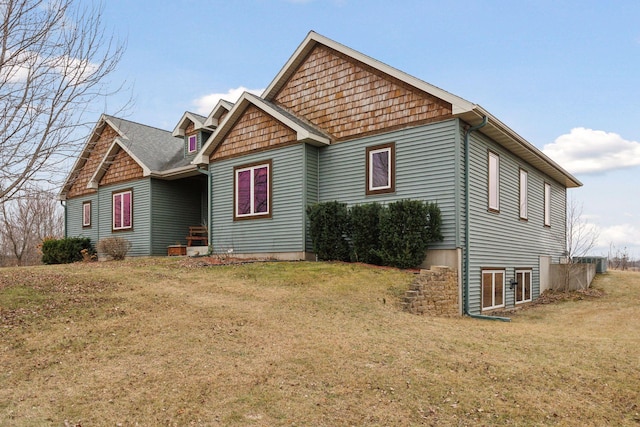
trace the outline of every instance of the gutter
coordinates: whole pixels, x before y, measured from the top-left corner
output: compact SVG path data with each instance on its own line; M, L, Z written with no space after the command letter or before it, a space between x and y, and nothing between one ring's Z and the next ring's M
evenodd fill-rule
M507 317L503 317L471 314L469 311L469 294L470 272L469 260L470 238L470 165L469 138L471 133L478 130L483 127L488 123L488 118L485 114L481 123L471 127L465 132L464 139L465 161L465 224L464 259L464 314L472 318L488 320L494 320L506 322L512 321Z

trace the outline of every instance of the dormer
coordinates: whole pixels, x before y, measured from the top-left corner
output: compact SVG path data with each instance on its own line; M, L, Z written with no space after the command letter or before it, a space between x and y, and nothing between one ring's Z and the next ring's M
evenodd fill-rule
M182 138L184 142L184 156L185 158L193 156L200 150L203 144L215 130L215 127L209 127L205 125L206 117L190 112L185 112L172 133L173 137Z

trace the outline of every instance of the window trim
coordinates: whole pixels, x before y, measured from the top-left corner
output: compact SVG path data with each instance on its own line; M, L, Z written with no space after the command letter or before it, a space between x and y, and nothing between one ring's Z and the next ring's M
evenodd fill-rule
M365 195L372 195L394 193L395 191L395 164L396 160L395 147L395 142L391 142L389 143L366 147L366 187ZM381 187L373 187L373 174L372 170L373 166L372 156L376 153L382 152L385 151L389 153L389 164L387 172L388 181L388 185Z
M482 311L486 311L493 310L505 307L506 297L505 293L506 273L506 269L497 267L488 267L486 268L481 268L481 300L480 302ZM484 304L484 274L492 274L492 305L485 307ZM496 282L495 275L498 273L502 274L502 304L496 304L495 300L496 292Z
M112 192L112 232L133 231L134 215L134 204L133 191L132 187L127 189L119 190ZM122 196L128 193L130 196L129 221L129 226L124 226L116 227L116 219L115 202L116 196ZM121 215L121 224L124 224L124 215ZM122 204L122 214L124 214L124 204Z
M533 285L532 281L533 277L532 272L532 268L515 268L515 278L518 283L516 286L520 288L522 293L523 299L519 301L517 297L518 293L518 289L515 290L514 295L514 300L515 304L523 304L528 302L532 302L533 298L532 297L532 291ZM524 283L520 284L519 275L525 275L525 274L529 275L529 299L524 299L525 294L526 295L524 287Z
M272 170L272 161L270 158L269 160L240 165L234 167L233 184L233 220L236 221L257 219L270 218L272 217L272 185L273 181ZM250 170L253 177L253 171L266 166L267 170L267 212L263 212L257 213L253 212L254 208L253 203L255 193L254 192L254 187L255 183L253 179L251 181L250 195L251 199L251 208L252 212L248 214L238 214L238 176L239 172Z
M188 135L187 138L187 152L190 154L196 152L197 152L198 148L197 134L192 134L194 135ZM192 137L194 140L194 148L195 149L191 150L191 141Z
M521 220L528 220L528 171L524 169L520 168L519 171L519 216Z
M91 201L84 201L82 204L82 227L85 228L90 228L91 226L91 218L92 210Z
M551 184L547 182L544 182L543 198L544 200L543 206L544 212L543 211L544 225L546 227L551 227Z
M487 160L487 194L488 198L487 201L488 211L493 212L500 213L500 158L499 154L489 150ZM493 171L491 159L495 159L495 171ZM495 193L495 204L492 204L492 194ZM495 175L495 179L493 181L491 177ZM496 182L492 185L492 181Z

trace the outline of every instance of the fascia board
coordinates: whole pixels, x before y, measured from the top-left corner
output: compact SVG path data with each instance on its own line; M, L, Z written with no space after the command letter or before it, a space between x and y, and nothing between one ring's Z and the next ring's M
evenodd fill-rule
M99 185L99 182L107 171L106 164L113 159L117 153L116 147L118 147L126 152L143 170L143 176L148 176L151 174L151 170L138 159L126 146L119 138L116 138L111 145L103 157L96 170L87 184L87 188L93 189L97 189Z
M474 104L466 100L388 65L323 36L312 31L307 36L289 60L262 94L262 98L269 101L274 97L290 76L297 68L311 50L318 44L324 45L371 67L400 80L449 103L452 105L453 114L459 114L473 109Z

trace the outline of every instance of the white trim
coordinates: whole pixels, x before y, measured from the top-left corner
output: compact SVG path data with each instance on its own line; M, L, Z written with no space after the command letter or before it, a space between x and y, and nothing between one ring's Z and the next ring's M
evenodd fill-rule
M90 227L91 225L91 212L92 208L91 206L92 204L90 200L82 202L82 227ZM88 207L88 214L87 216L86 207Z
M492 210L499 211L500 209L500 156L494 152L488 151L488 208Z
M115 138L112 144L106 152L91 178L88 180L87 188L92 189L98 189L100 181L108 169L107 164L108 163L113 161L118 152L117 147L123 150L142 168L144 177L151 175L151 170L138 159L119 138Z
M545 181L544 186L544 226L551 227L551 185Z
M125 190L127 191L115 192L112 195L112 230L127 230L133 228L133 194L132 190ZM116 228L116 220L115 199L117 195L122 197L128 193L129 195L129 226L124 226L124 204L121 200L121 226Z
M521 304L532 301L532 269L517 269L515 272L516 279L518 282L517 286L521 288L523 299L519 301L517 299L517 289L514 293L514 298L515 304ZM529 299L524 299L525 294L526 296L524 284L519 282L518 277L520 274L529 276Z
M190 154L194 153L198 151L198 138L197 134L193 134L195 135L190 135L186 137L187 139L187 152ZM195 149L191 150L191 139L194 138L195 140L194 148Z
M481 310L490 310L505 307L505 293L506 269L481 269ZM484 304L484 274L492 274L492 293L491 297L492 305L485 307ZM502 303L497 305L495 299L496 294L496 274L502 274Z
M528 219L528 171L521 169L519 171L520 178L519 179L519 214L521 219Z
M369 177L368 188L369 191L376 191L390 189L392 188L392 178L391 173L392 151L391 147L386 147L378 149L368 151L369 159L369 169L368 173ZM382 152L387 152L388 157L387 170L387 185L375 187L373 183L373 179L374 175L373 171L374 169L373 155Z
M268 163L264 163L236 169L234 171L235 187L234 185L235 197L234 196L235 203L234 210L236 218L245 218L257 216L264 216L270 214L270 187L271 171ZM254 173L256 169L266 168L267 172L267 177L266 190L267 194L266 203L267 210L264 212L255 212L255 186ZM238 177L239 173L249 171L250 171L250 213L246 214L240 214L238 210L239 204L239 199L238 195L239 189L239 184Z
M188 112L185 112L172 132L172 136L177 137L185 137L185 131L188 126L188 121L194 123L194 130L199 130L205 127L205 123L199 118L194 115L195 114Z

